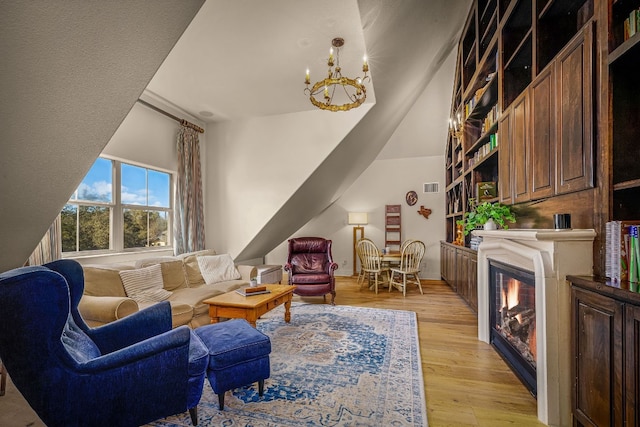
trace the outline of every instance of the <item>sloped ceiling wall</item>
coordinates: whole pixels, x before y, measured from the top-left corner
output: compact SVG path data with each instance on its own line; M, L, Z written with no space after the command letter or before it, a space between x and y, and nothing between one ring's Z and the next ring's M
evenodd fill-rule
M250 260L264 256L298 230L310 220L331 206L376 158L407 113L455 47L469 7L469 2L440 0L422 1L386 1L374 2L363 0L358 2L376 93L376 103L285 203L237 256L236 260ZM450 100L438 99L441 109L449 110ZM435 25L438 19L447 19L447 31L442 31L442 25Z
M0 155L0 272L23 264L144 89L164 59L200 8L204 0L136 0L124 2L87 2L83 0L2 2L0 8L0 125L2 130Z

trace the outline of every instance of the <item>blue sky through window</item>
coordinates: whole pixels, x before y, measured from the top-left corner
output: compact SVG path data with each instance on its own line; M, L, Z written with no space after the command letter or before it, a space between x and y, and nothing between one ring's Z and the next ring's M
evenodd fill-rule
M170 174L124 163L121 163L121 200L123 204L170 208ZM109 203L113 203L113 191L112 160L104 158L98 158L84 178L77 190L77 199L75 193L70 200L95 201Z

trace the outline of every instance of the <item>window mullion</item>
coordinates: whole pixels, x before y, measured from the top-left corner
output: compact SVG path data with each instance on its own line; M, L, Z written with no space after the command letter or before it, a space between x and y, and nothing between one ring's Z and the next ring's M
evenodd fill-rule
M121 197L121 161L113 161L113 180L114 184L112 193L114 197L112 212L112 228L111 232L112 248L115 252L122 252L124 248L123 233L123 211Z

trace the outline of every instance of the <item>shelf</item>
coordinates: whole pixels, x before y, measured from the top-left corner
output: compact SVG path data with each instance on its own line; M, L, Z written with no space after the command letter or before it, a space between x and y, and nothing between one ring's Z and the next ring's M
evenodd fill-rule
M522 53L524 52L524 48L527 43L531 43L531 36L533 30L529 29L517 47L512 55L505 61L504 66L505 69L513 67L513 66L518 67L520 66L518 59L522 57ZM532 61L528 61L528 65L532 65L529 63Z
M612 52L608 55L608 61L609 65L613 64L620 58L624 56L628 52L632 50L640 45L640 33L636 33L635 35L625 41Z
M640 179L635 179L631 180L618 183L613 185L613 190L616 191L629 189L636 188L640 188Z
M562 17L568 15L575 14L582 6L587 0L548 0L544 8L539 12L538 17L541 20L547 18L556 19L554 18Z
M490 140L490 135L495 134L498 129L498 119L489 129L488 129L486 133L476 140L476 142L466 151L465 155L468 155L474 152L481 146Z
M483 94L480 98L477 103L472 110L466 120L480 119L484 117L492 107L496 104L498 92L497 75L494 74L493 78L486 84L486 88Z
M469 169L471 170L475 170L477 169L491 160L497 160L497 154L499 151L499 146L497 146L486 155L482 158Z

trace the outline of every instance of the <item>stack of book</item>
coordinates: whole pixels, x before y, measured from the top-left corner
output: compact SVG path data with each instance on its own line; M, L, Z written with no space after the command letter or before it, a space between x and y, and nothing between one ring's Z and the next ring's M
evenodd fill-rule
M606 224L606 251L605 274L610 279L615 282L625 281L638 282L640 277L640 244L638 237L640 234L640 221L611 221Z
M625 19L624 24L624 41L634 36L638 32L640 32L640 9L636 9L631 11L628 18Z
M483 239L482 237L478 236L473 236L470 240L470 249L475 250L477 251L479 246Z

